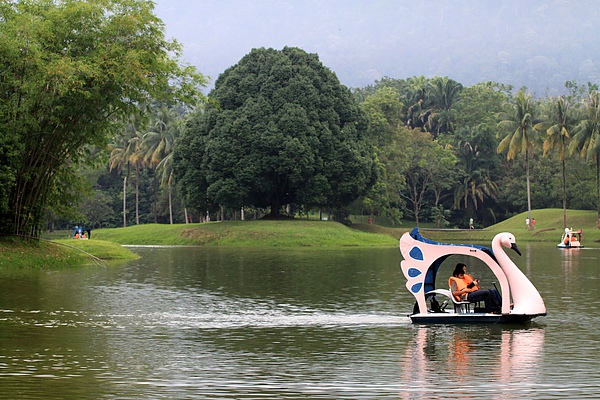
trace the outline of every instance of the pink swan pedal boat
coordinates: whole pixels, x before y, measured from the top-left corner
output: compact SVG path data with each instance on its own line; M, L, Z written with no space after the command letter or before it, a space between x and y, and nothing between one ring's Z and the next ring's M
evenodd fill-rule
M457 323L461 324L480 323L505 324L523 324L537 317L546 315L546 307L540 294L531 282L506 254L504 248L512 249L521 255L513 234L507 232L499 233L493 238L491 249L483 246L468 244L452 244L440 243L424 238L419 232L418 227L403 234L399 243L399 248L404 259L401 263L401 268L407 280L406 287L416 300L413 312L409 317L413 323L424 324L446 324ZM435 289L436 276L440 266L450 255L460 255L474 257L482 261L491 269L498 281L502 298L501 314L480 312L465 302L457 302L447 288ZM455 306L436 310L428 309L427 302L433 298Z

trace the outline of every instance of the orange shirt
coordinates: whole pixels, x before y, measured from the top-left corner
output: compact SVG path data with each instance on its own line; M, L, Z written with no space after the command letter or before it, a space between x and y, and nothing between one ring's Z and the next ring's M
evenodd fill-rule
M469 274L465 274L462 279L454 276L449 278L449 285L451 292L460 291L467 287L470 283L474 281L473 277ZM466 300L468 293L464 293L459 296L455 296L457 299L457 301ZM472 287L476 290L480 290L480 287L476 285Z

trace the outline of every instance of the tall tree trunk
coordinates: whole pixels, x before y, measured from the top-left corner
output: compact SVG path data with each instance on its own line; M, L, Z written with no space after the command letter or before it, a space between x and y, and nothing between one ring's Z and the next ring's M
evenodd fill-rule
M127 183L127 176L124 177L123 192L123 227L126 227L126 203Z
M415 202L414 206L415 222L417 227L419 227L419 219L418 215L419 213L417 204Z
M566 191L566 173L565 162L564 157L562 161L562 165L563 193L563 230L567 227L566 206L567 208Z
M277 202L275 202L271 204L270 211L270 215L273 217L278 217L280 214L280 204Z
M528 230L531 229L531 222L532 218L531 211L531 202L530 181L530 175L529 156L529 152L527 149L525 153L526 163L526 181L527 191L528 213L528 219L529 223L527 227Z
M135 206L136 210L136 225L139 225L139 167L140 166L136 165L136 183L135 181L136 187L135 185L136 191L135 196L136 202Z
M173 222L172 205L172 196L171 189L171 185L169 182L168 189L168 193L169 207L170 223L172 226ZM156 218L155 216L155 220L156 222Z
M153 188L153 195L154 199L153 202L154 220L155 225L157 222L157 183L156 170L154 171Z
M597 229L600 229L600 156L596 155L597 171L597 205L598 209L597 222Z

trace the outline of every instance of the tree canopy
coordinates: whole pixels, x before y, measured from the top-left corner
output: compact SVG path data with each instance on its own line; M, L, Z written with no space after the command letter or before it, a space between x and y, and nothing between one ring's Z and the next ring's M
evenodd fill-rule
M126 117L139 112L141 106L155 99L175 98L192 104L200 98L200 89L207 80L193 68L179 62L180 45L164 39L164 23L153 14L154 2L146 0L97 0L81 1L28 0L15 2L1 2L0 8L0 152L7 156L0 161L0 233L38 235L47 205L70 203L79 194L69 189L77 188L77 165L91 162L90 146L104 147Z
M204 113L191 121L186 132L174 154L174 169L188 205L196 210L213 209L218 206L235 207L250 206L270 209L271 215L278 216L283 205L292 204L305 208L326 207L339 210L367 192L376 181L376 168L373 146L366 140L367 120L348 89L340 84L335 74L321 64L317 56L297 48L287 47L282 50L260 48L254 49L218 78Z

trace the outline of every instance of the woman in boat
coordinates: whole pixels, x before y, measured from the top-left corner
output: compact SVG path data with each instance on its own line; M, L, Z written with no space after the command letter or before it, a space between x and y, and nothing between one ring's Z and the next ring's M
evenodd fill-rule
M472 276L466 272L466 264L462 263L458 263L455 268L452 275L449 279L449 285L453 296L459 301L467 301L473 304L484 300L484 309L486 313L493 312L500 312L502 303L500 294L494 289L483 289L478 286L479 280L474 280Z

